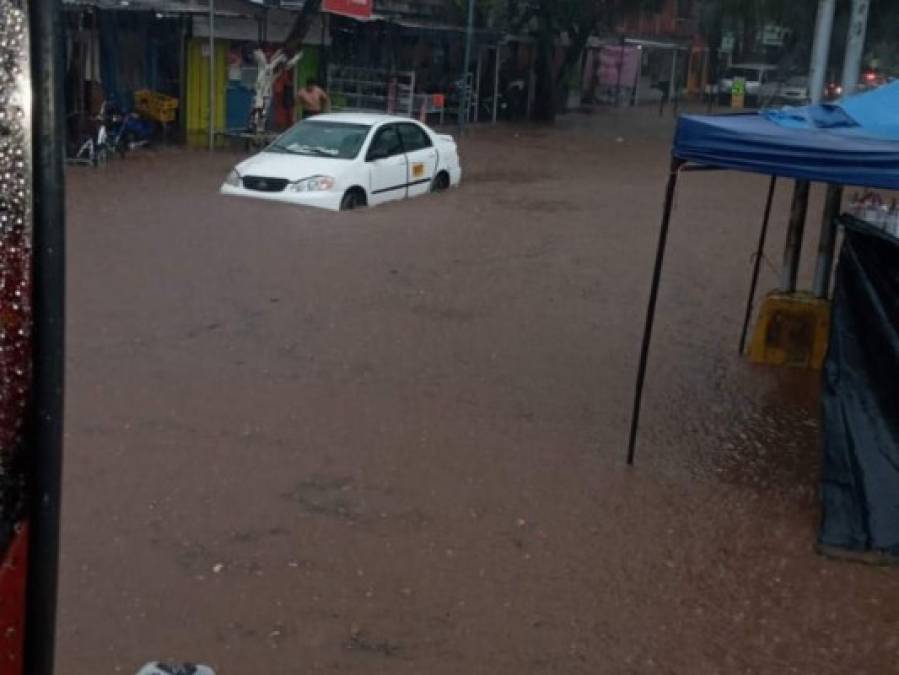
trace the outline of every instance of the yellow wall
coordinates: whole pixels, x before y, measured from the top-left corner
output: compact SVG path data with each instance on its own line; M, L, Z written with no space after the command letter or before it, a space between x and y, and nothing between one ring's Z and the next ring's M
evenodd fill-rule
M187 65L188 72L186 96L186 125L189 139L204 134L208 134L209 104L209 60L206 55L208 48L208 39L191 39L188 44ZM227 82L227 41L218 40L215 44L215 55L214 64L216 76L215 107L215 129L224 131L226 118L225 103L225 94Z

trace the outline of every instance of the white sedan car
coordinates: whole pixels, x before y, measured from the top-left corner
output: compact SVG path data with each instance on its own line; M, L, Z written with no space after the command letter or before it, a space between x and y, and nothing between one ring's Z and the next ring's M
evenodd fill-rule
M220 190L222 194L252 197L335 210L348 210L443 190L459 184L462 174L456 143L451 136L438 134L426 126L411 119L377 114L336 113L320 115L300 122L284 133L262 152L242 162L229 174Z

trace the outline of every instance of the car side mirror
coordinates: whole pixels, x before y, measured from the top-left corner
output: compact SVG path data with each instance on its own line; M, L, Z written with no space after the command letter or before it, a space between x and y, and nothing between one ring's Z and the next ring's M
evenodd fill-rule
M387 158L388 154L386 148L380 147L370 149L368 155L368 161L375 161Z

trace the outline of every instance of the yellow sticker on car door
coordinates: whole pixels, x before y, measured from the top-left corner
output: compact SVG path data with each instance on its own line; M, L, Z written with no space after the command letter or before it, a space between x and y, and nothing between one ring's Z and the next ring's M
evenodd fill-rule
M425 173L425 165L422 163L417 163L412 165L412 172L413 178L418 179L424 177Z

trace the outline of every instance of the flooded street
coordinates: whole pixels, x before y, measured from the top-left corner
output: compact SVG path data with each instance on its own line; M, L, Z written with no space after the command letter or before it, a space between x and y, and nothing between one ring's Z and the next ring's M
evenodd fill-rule
M216 190L238 154L172 150L138 152L103 169L69 168L69 338L59 668L73 675L134 672L149 659L169 658L209 663L219 675L325 673L489 674L590 673L881 675L899 671L899 577L895 571L831 562L818 557L819 374L753 367L736 354L767 178L730 173L694 173L682 179L664 273L636 469L624 466L630 409L669 155L671 122L646 111L564 118L556 127L479 128L462 141L464 185L449 193L342 215L219 196ZM786 183L779 190L760 290L777 286L790 194ZM821 193L814 190L802 285L809 286Z

